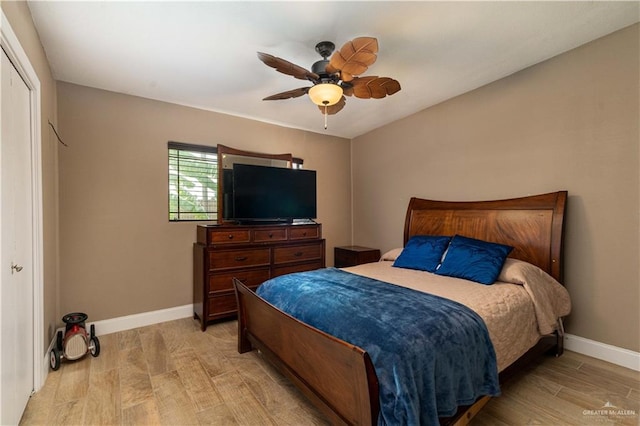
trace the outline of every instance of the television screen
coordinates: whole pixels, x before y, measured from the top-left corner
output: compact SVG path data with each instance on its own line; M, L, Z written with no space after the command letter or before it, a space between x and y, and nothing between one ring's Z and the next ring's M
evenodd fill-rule
M232 219L239 220L289 221L293 219L312 219L317 217L316 206L316 171L240 164L233 164L233 210Z

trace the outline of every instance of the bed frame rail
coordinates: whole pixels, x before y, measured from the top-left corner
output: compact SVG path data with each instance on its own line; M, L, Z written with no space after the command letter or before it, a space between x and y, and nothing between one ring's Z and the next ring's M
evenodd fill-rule
M333 424L370 425L376 424L379 411L378 380L370 357L364 350L327 334L300 321L280 311L262 299L238 280L234 278L238 309L238 352L243 353L257 349L298 387L330 420Z

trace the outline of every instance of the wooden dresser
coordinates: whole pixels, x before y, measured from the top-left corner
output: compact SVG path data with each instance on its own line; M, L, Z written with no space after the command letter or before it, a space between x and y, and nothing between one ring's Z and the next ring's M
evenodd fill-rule
M313 222L297 222L290 224L256 225L197 225L197 242L193 245L194 263L194 316L200 320L202 331L206 330L208 321L236 316L237 312L236 300L232 280L234 276L250 288L254 289L267 279L288 273L305 271L325 267L325 242L321 234L321 225Z

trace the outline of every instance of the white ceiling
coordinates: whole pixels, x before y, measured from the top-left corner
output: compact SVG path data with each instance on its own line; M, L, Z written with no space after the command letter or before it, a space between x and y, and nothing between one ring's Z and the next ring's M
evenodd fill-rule
M55 78L62 81L244 117L310 131L351 138L498 79L639 21L639 2L247 2L101 2L29 1L29 6ZM261 101L265 96L312 84L277 72L257 60L256 51L263 51L309 69L320 57L313 48L321 40L332 40L337 47L358 36L378 37L380 49L377 62L363 75L391 76L401 82L402 90L391 97L365 100L349 97L343 110L329 118L329 127L324 131L322 114L306 97L275 101Z

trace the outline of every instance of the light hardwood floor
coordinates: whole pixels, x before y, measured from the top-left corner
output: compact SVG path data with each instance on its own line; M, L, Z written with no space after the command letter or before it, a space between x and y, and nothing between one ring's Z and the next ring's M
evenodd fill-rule
M63 362L59 371L50 372L44 387L30 399L20 425L130 425L164 424L171 425L325 425L326 421L286 379L276 372L254 352L240 355L236 348L236 321L231 321L210 325L204 334L199 329L199 323L190 319L182 319L127 331L100 336L101 354L94 359L89 355L75 362ZM508 425L621 424L638 425L640 418L640 373L567 351L561 358L546 358L531 366L526 373L504 385L502 397L491 400L471 425Z

